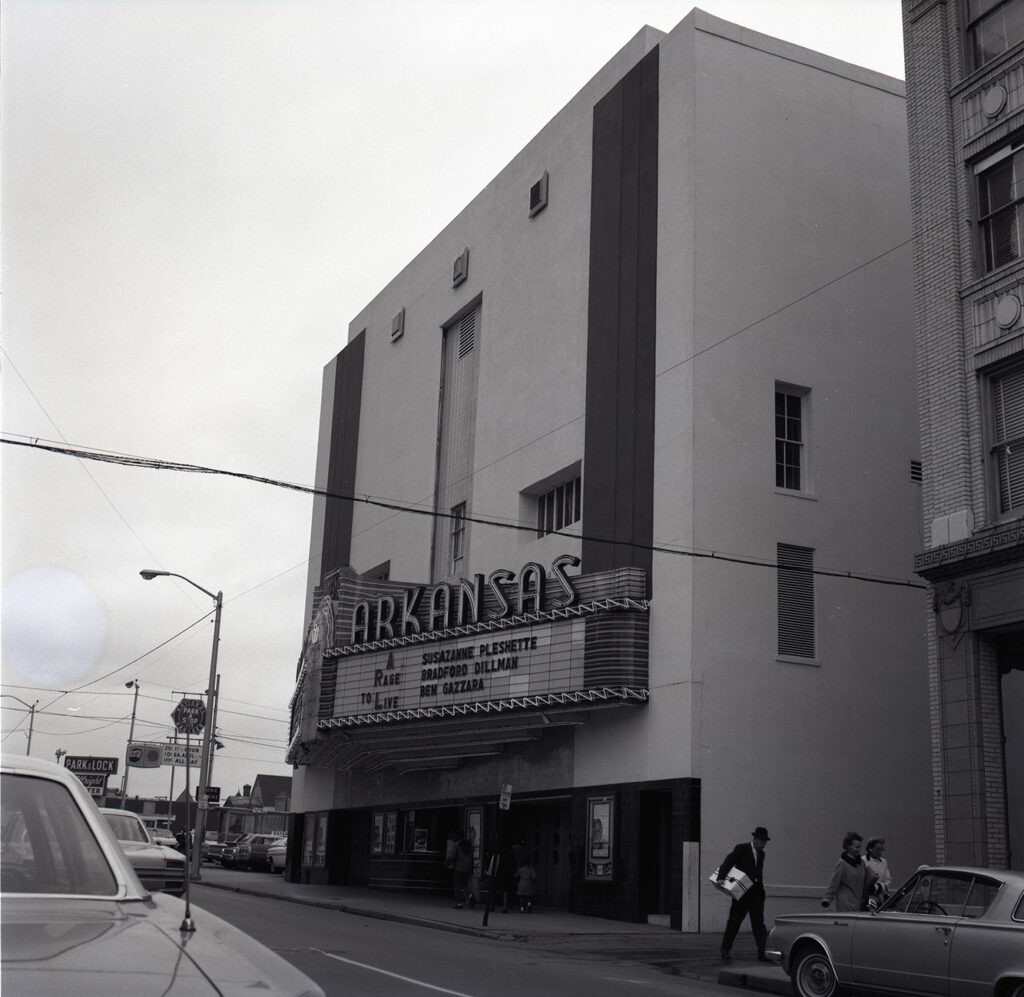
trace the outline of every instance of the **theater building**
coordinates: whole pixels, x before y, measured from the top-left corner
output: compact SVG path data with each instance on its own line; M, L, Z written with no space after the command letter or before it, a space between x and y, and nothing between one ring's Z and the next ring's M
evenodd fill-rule
M897 873L933 857L924 582L912 572L921 541L905 107L902 83L694 11L669 34L644 27L352 321L347 346L325 367L304 640L292 709L290 760L294 765L292 878L442 893L451 888L443 860L448 831L466 831L482 866L498 840L523 838L538 869L536 905L693 931L720 929L728 906L706 880L730 848L760 823L769 827L768 914L817 903L848 828L886 836Z
M903 1L915 249L914 263L922 437L924 537L915 568L929 584L928 631L935 833L938 857L945 862L1024 869L1024 314L1024 2L1020 0L965 0L961 2Z

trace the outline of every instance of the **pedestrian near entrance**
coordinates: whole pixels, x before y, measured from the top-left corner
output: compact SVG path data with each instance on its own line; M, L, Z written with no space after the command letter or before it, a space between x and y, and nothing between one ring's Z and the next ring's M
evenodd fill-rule
M767 933L764 922L765 891L763 882L764 850L770 837L765 827L757 826L752 833L751 842L737 844L720 865L716 877L722 883L734 867L746 874L751 881L751 886L741 898L732 900L726 925L721 944L721 956L723 961L730 961L732 945L745 918L749 916L757 948L758 961L766 962L765 948Z
M517 869L517 893L520 911L525 913L532 912L532 902L535 892L536 871L534 866L528 861Z
M471 907L475 905L475 896L470 888L470 880L473 870L473 847L464 835L458 841L455 848L453 861L454 879L455 908L462 908L468 899Z
M850 830L842 840L843 850L821 902L821 907L828 907L834 901L836 910L845 912L866 910L870 893L876 878L864 861L861 854L863 840L861 834Z

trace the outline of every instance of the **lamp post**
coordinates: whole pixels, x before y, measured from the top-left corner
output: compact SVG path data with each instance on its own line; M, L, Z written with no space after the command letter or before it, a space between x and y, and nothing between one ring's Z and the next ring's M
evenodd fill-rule
M215 604L215 619L209 678L206 694L208 706L204 725L201 756L199 784L197 792L197 812L195 832L195 846L192 852L192 862L191 879L201 880L202 843L204 839L208 804L206 797L207 781L210 762L213 721L212 701L215 693L219 637L223 596L221 590L214 594L185 576L167 571L146 569L139 572L142 578L148 580L161 576L176 577L188 583L214 600Z
M34 721L35 710L38 705L38 700L30 704L16 696L11 694L0 694L4 698L12 698L26 707L29 711L29 722L28 737L26 755L30 755Z
M126 802L129 767L129 757L131 748L134 738L134 728L136 717L138 695L139 693L139 684L136 678L124 684L126 688L134 688L133 707L131 717L130 730L125 755L125 760L121 791L122 809L126 809Z

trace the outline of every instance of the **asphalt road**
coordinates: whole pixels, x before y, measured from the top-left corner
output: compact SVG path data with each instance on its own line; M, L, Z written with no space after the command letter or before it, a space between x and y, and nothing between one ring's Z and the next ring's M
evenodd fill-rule
M574 997L663 997L720 997L731 992L715 984L680 978L628 960L597 959L581 954L544 951L529 944L493 940L354 915L194 885L191 901L243 929L318 982L326 994L362 997L419 997L433 993L458 997ZM202 931L202 911L195 910L197 930Z

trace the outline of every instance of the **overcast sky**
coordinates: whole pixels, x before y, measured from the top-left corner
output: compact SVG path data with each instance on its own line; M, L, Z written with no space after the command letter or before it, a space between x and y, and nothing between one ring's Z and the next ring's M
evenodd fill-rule
M693 5L663 0L196 0L5 0L2 9L3 433L7 440L42 440L236 471L312 486L323 366L346 345L348 322L645 23L668 32ZM25 752L28 713L15 698L38 704L31 754L52 759L55 751L124 757L133 702L125 682L140 682L135 739L161 741L171 733L170 711L182 693L206 689L212 635L212 599L175 578L140 579L143 567L176 572L225 597L218 668L221 676L220 740L213 780L228 795L263 773L286 774L287 708L301 644L312 500L303 494L230 478L101 464L5 444L0 449L3 478L3 751ZM702 9L737 23L902 79L900 0L704 0ZM171 770L131 770L129 794L167 794Z

